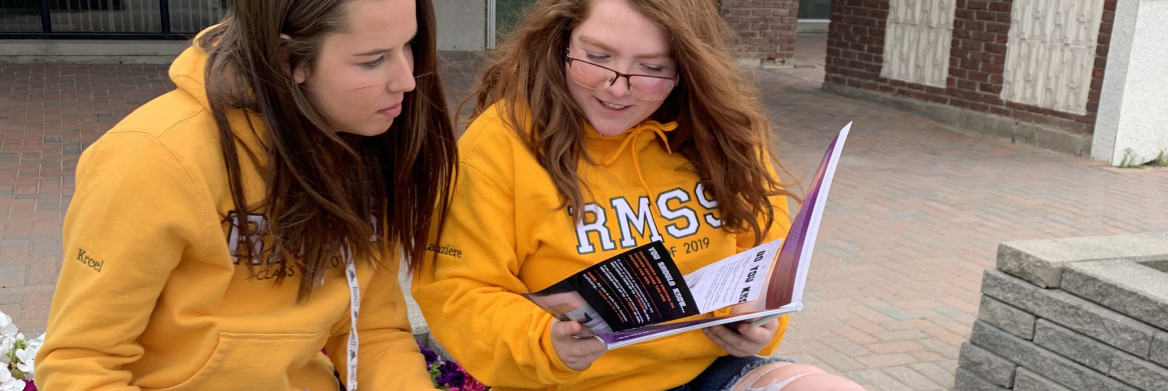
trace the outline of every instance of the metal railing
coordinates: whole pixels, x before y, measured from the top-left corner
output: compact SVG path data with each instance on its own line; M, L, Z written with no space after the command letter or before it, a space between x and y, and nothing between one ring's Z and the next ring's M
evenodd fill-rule
M188 39L203 28L217 22L225 15L231 0L3 0L0 4L0 38L122 39Z

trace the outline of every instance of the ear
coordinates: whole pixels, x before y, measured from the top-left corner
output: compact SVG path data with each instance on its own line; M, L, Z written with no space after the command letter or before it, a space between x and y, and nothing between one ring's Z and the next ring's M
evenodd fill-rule
M292 69L291 66L289 56L286 52L281 52L281 65L285 74L292 78L296 84L303 84L307 79L308 75L308 71L302 66L297 67L296 69ZM292 39L286 34L280 34L281 43L285 44Z

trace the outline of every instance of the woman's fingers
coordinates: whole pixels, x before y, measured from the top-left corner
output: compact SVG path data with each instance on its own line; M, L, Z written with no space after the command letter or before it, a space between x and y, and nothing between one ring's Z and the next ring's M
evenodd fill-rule
M583 330L583 326L574 321L563 321L556 319L551 326L551 334L553 345L557 354L566 366L574 370L583 370L607 351L606 346L596 338L577 338L573 336Z
M704 334L721 347L729 354L740 357L757 354L773 338L778 321L772 321L762 326L756 327L744 322L734 326L716 326L703 329Z

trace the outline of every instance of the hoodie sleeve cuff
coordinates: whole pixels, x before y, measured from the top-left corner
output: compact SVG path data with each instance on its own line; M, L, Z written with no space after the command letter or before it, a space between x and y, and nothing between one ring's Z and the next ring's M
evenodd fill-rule
M550 332L544 332L540 338L540 345L548 359L549 366L548 367L549 371L548 375L555 384L562 384L576 379L583 371L577 371L569 367L564 363L556 352L552 341Z

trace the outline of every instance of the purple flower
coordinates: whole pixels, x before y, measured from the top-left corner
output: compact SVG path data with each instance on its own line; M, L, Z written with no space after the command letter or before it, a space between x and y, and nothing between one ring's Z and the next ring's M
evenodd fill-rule
M419 342L418 346L422 354L424 355L427 365L431 364L439 360L438 354L436 353Z
M465 375L461 367L456 363L452 361L444 361L439 365L438 369L440 373L434 380L440 385L448 387L461 387L465 381Z
M489 389L475 379L468 373L456 362L442 357L432 350L419 343L418 346L425 358L427 368L436 387L444 390L457 391L483 391Z
M25 386L23 391L37 391L37 389L33 381L29 380L25 380Z

